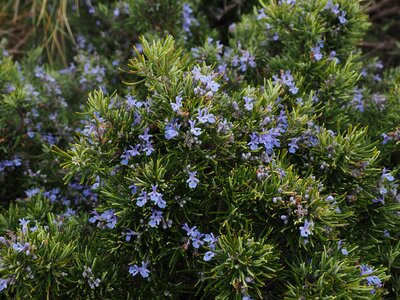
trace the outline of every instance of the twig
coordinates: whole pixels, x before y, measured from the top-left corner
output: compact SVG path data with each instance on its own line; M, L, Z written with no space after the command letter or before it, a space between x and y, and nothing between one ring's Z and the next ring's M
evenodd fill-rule
M396 6L398 7L391 7L381 11L380 12L376 14L371 16L371 20L374 21L381 19L390 15L392 15L400 13L400 6Z
M369 48L377 49L382 50L392 50L397 48L397 47L394 43L390 42L375 43L367 42L363 42L361 45L362 47Z

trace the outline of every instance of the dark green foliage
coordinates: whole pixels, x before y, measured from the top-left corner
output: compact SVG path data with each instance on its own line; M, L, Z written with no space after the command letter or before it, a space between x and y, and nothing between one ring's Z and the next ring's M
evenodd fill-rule
M277 264L278 256L273 247L263 240L257 241L245 234L242 236L236 236L233 234L228 234L219 236L218 248L220 249L215 254L213 262L216 266L205 275L204 281L209 283L206 289L211 293L216 295L215 299L242 299L243 294L253 294L262 297L262 292L266 286L270 286L281 267Z
M322 250L315 252L308 261L301 260L288 263L292 266L291 270L294 275L294 281L288 281L287 286L288 290L284 299L379 299L383 296L376 293L371 294L372 287L366 285L365 276L360 276L360 265L356 253L358 252L356 247L349 249L349 254L344 255L340 246L334 244L329 247L324 246ZM373 274L382 278L385 274L374 272Z
M85 3L79 3L80 16L71 15L72 29L81 34L75 47L66 48L74 64L58 72L48 65L35 66L41 50L34 51L18 65L4 55L0 67L0 134L0 166L1 200L11 203L0 213L0 289L8 299L74 299L378 299L399 297L399 237L398 150L399 141L398 68L382 72L379 61L365 61L356 48L369 24L361 3L346 1L263 1L251 11L252 2L234 5L231 12L220 11L222 25L224 16L245 11L240 20L229 27L229 42L222 44L216 39L218 32L209 30L202 1L188 3L168 0ZM124 74L112 72L122 63ZM53 141L46 132L52 133L57 139Z

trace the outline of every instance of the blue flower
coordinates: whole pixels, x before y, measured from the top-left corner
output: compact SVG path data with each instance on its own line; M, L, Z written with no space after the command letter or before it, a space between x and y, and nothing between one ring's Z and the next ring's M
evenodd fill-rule
M20 158L17 156L15 156L13 160L12 159L13 165L17 167L17 166L21 166L22 164L21 158Z
M347 23L348 22L346 18L345 19L346 13L347 12L342 11L340 16L338 17L339 19L339 23L343 25Z
M6 289L7 289L8 285L12 280L11 278L5 278L7 279L0 278L0 292Z
M142 145L142 151L144 151L146 155L146 156L150 156L154 151L154 149L150 141L146 143L147 144Z
M30 198L39 193L40 191L40 189L38 188L31 188L33 189L29 189L25 191L26 194L28 198Z
M180 125L176 123L175 119L174 121L173 121L169 123L165 126L165 138L169 140L179 135L179 131Z
M18 242L13 244L13 249L19 252L23 252L27 255L30 255L31 247L30 249L30 244L27 242L20 243Z
M211 234L207 234L205 235L199 232L196 226L191 227L190 228L186 222L182 227L186 232L187 236L189 237L192 244L195 249L199 249L201 247L207 242L207 246L213 250L215 250L215 244L217 243L218 239L219 238L215 237L211 232ZM214 255L213 251L210 251L205 255L204 260L211 259Z
M320 49L324 47L324 44L322 40L320 40L317 44L316 46L311 49L313 56L313 58L317 61L321 60L323 56L320 51L322 50Z
M190 185L188 186L193 189L197 187L197 185L199 182L199 181L195 176L197 172L198 171L193 171L195 172L189 172L189 178L186 182Z
M174 112L178 112L182 105L182 100L183 98L179 96L178 95L175 99L176 102L174 103L171 102L170 104Z
M333 14L338 15L340 11L339 9L339 5L337 4L333 5L333 4L332 0L329 0L325 7L325 10L329 10L330 9Z
M388 191L387 190L386 188L382 186L383 187L380 187L379 191L381 195L386 195Z
M131 189L131 194L135 194L137 192L137 188L136 185L133 184L129 186L129 189Z
M248 144L250 149L253 150L253 151L258 149L259 145L259 138L257 133L252 133L250 136L251 141Z
M216 254L212 251L207 251L205 254L203 259L205 260L203 261L210 261L215 255Z
M389 173L388 172L389 170L385 168L384 168L382 172L382 174L381 178L384 179L385 179L390 182L393 181L394 181L394 177Z
M299 141L299 138L293 138L291 142L288 144L289 148L289 150L288 148L289 153L293 153L294 154L298 148L297 142Z
M194 80L201 83L201 86L196 87L194 90L195 94L200 95L205 95L208 97L212 97L214 92L216 92L219 90L220 84L219 84L213 80L213 77L217 74L207 75L202 75L200 67L196 66L195 66L192 71L193 77L194 75Z
M137 265L130 266L129 271L130 274L132 274L132 276L135 276L139 274L144 278L148 278L150 274L150 270L148 270L147 266L150 264L147 262L142 261L142 266L140 267Z
M117 220L117 218L115 214L113 209L111 209L106 211L101 214L101 218L108 224L106 226L111 229L115 227Z
M267 154L272 154L273 152L274 147L278 147L280 146L280 142L278 138L276 137L280 136L280 134L277 128L271 128L270 130L264 133L259 134L259 142L262 143L263 143L265 150Z
M298 89L295 85L294 79L290 71L287 71L281 75L280 79L278 76L274 75L272 78L274 79L274 83L277 84L281 84L285 85L289 88L289 92L293 94L294 95L298 93Z
M197 119L198 119L200 123L207 123L207 122L211 124L215 122L215 116L213 114L209 114L207 108L201 109L199 107L198 112L198 114Z
M144 142L149 142L151 137L153 136L147 133L149 133L149 128L147 128L143 131L145 132L141 135L139 135L139 139L140 139Z
M116 7L113 12L114 16L117 17L119 16L120 12L118 7Z
M300 233L302 237L308 237L308 236L313 233L311 232L314 224L313 221L311 221L305 220L304 226L301 226L300 229Z
M220 84L219 84L213 80L212 80L210 76L207 76L206 87L208 89L212 92L217 92L219 90Z
M205 242L209 243L209 245L212 249L211 245L214 245L218 240L218 238L213 235L215 234L211 233L210 234L206 234L204 240Z
M153 209L152 215L150 217L149 226L153 228L158 226L161 222L163 218L162 217L162 211L154 210Z
M131 230L132 229L127 228L122 234L126 236L125 240L128 242L131 240L132 236L137 236L140 234L136 232Z
M60 189L59 188L55 188L49 191L44 192L44 194L43 194L45 198L49 199L51 203L54 203L57 199L60 193Z
M138 109L142 107L143 106L143 102L138 101L131 95L126 95L125 98L126 98L126 102L128 106L129 109L137 108Z
M234 55L232 58L231 62L233 67L237 67L239 63L239 59L238 55Z
M381 286L382 288L382 283L381 279L377 276L376 275L366 276L367 284L369 286L373 285L372 286L380 288ZM369 275L375 272L370 266L366 265L361 265L361 271L360 275L362 276L365 275ZM373 289L370 291L372 295L373 294L375 293L375 289Z
M327 202L331 202L334 201L334 197L331 195L330 195L325 199Z
M157 192L158 185L152 185L152 192L149 193L150 199L150 200L154 202L154 204L161 208L161 209L166 207L166 201L164 201L162 197L163 196L161 193Z
M369 265L365 265L363 264L359 267L361 268L361 272L360 275L368 275L374 272L374 271Z
M339 60L336 56L337 54L335 51L331 51L329 55L329 60L332 60L337 62L338 64Z
M201 128L197 127L195 127L196 125L196 120L189 120L190 127L191 127L190 131L193 135L197 136L201 135L202 131L201 133Z
M88 219L90 223L94 223L98 222L96 227L102 228L109 227L107 228L113 229L115 226L117 222L117 217L115 214L113 209L111 209L104 212L100 215L94 210L93 213L95 215Z
M251 111L253 109L254 103L254 99L250 97L248 97L246 96L242 98L245 100L245 104L244 106L246 110Z
M192 244L194 248L198 249L202 246L204 245L204 240L203 242L202 237L205 235L197 231L196 233L197 233L196 235L192 235L191 238Z
M130 157L136 157L134 156L140 155L139 150L138 152L139 148L140 145L135 145L135 147L132 146L131 145L129 150L125 150L123 154L121 156L122 159L121 162L122 165L128 165Z
M93 15L96 11L95 7L92 5L90 1L86 1L86 4L89 14Z
M27 232L28 227L27 227L30 221L29 220L25 220L24 218L20 219L19 218L19 223L22 227L22 231L25 235Z
M70 208L68 208L63 214L64 217L70 217L76 215L76 211Z
M187 223L185 223L182 227L182 229L184 229L189 237L195 236L199 233L197 229L197 226L193 226L192 228L189 227Z
M205 242L208 244L207 246L212 249L213 249L214 251L216 246L215 246L218 241L218 237L215 237L213 233L209 233L211 234L206 234L203 240Z
M102 281L98 278L95 278L95 277L90 267L84 266L84 270L82 274L83 277L86 278L87 278L87 282L91 288L92 289L96 289L94 288L98 287L101 282Z
M244 72L247 70L247 66L254 68L256 67L256 63L254 59L255 59L253 55L249 54L251 53L247 51L245 51L242 54L241 58L240 56L240 69L243 73Z
M265 10L263 9L259 9L258 11L257 20L260 20L265 18L268 16L265 14Z
M141 196L138 197L137 200L136 204L140 207L143 207L144 206L148 199L147 192L143 190L141 192Z

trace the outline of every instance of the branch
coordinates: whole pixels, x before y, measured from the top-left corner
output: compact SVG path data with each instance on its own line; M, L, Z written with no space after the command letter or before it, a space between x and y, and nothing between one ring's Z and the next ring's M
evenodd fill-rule
M397 48L398 47L394 44L396 43L390 42L375 43L367 42L363 42L361 45L362 47L369 48L377 49L382 50L393 50Z
M398 6L396 7L390 7L386 9L381 11L378 13L372 16L371 15L371 20L374 21L381 19L390 15L392 15L400 13L400 7Z
M383 0L377 3L375 1L374 4L370 5L367 9L367 13L370 14L371 14L379 10L384 6L389 3L393 1L391 0Z

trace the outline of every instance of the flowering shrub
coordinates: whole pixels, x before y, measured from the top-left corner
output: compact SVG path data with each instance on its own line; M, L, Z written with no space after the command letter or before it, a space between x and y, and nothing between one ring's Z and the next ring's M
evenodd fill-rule
M364 61L357 51L356 45L368 24L360 4L346 1L305 1L264 1L238 23L230 26L231 37L228 44L223 44L212 35L199 42L204 33L192 31L192 27L202 26L195 12L196 6L180 2L182 20L166 31L181 35L155 38L152 31L136 42L135 51L126 68L126 87L115 83L116 91L109 88L113 78L110 70L121 62L102 63L100 56L85 38L79 38L75 63L57 73L57 80L43 66L35 66L33 73L48 104L58 103L57 109L68 114L69 108L62 99L67 82L62 80L63 76L77 80L78 95L92 88L84 108L73 97L66 101L81 110L80 123L74 128L75 140L67 134L57 141L42 133L40 113L34 118L34 95L16 97L27 85L10 59L3 57L1 70L10 70L0 89L7 91L3 99L5 111L20 110L27 128L9 127L26 140L31 135L41 143L51 144L53 152L46 151L54 164L61 162L62 170L50 169L68 185L62 189L46 182L36 185L27 180L26 191L0 215L1 247L0 289L6 297L146 299L152 298L213 299L313 299L320 298L377 299L399 296L398 271L400 267L398 169L398 69L382 72L380 63ZM26 145L16 143L15 149L7 145L0 169L3 174L23 172L29 167L23 156ZM121 2L95 7L87 0L90 15L129 20L134 2Z

